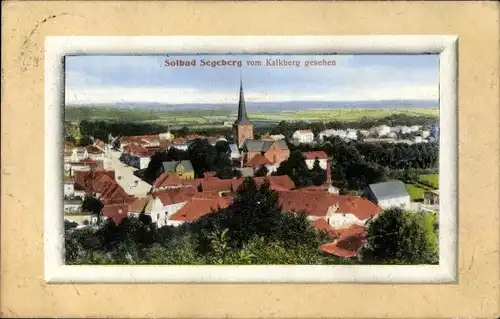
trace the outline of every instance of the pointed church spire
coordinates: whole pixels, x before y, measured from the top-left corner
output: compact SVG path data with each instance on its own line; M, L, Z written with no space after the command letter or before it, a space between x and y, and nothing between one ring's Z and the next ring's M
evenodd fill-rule
M251 124L247 116L245 101L244 97L242 80L241 73L240 71L240 91L239 96L238 113L238 117L235 123L236 124Z

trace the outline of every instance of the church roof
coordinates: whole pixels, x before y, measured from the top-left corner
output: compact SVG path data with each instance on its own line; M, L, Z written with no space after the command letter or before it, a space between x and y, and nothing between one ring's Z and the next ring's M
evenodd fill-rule
M252 124L249 120L247 116L247 114L244 96L242 82L240 79L240 91L238 109L238 115L237 119L234 124L237 125L248 125Z
M243 146L246 151L255 152L265 152L274 144L279 148L283 150L288 150L288 146L284 140L279 140L275 141L271 140L264 140L246 139Z

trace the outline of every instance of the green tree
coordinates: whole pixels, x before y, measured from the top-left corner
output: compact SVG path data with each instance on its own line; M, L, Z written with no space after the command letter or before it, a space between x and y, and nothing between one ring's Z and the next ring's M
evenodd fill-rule
M312 185L312 177L310 172L305 161L305 158L300 150L295 150L290 153L289 158L281 163L277 170L277 175L288 175L294 182L297 187L303 187Z
M203 172L210 172L215 171L217 167L217 163L218 155L215 147L210 144L207 139L195 139L189 147L189 151L190 157L191 162L195 171L196 176L203 177Z
M256 177L264 177L268 175L269 171L265 165L261 165L257 170L254 175Z
M326 172L325 170L321 168L320 163L318 158L316 158L312 169L311 172L312 183L317 186L322 185L326 182Z
M97 217L97 224L100 225L102 220L102 210L104 205L103 204L101 200L93 196L86 196L82 204L82 210L85 211L90 212L95 216Z
M93 138L91 136L85 135L81 137L79 141L79 146L84 147L88 146L93 144Z
M367 242L361 253L362 258L364 263L385 264L432 264L437 262L438 251L437 248L437 234L434 228L434 217L425 213L406 212L397 208L393 208L383 212L379 216L368 223Z
M222 230L220 229L216 230L209 236L211 247L215 255L214 257L215 263L220 264L224 264L226 261L226 256L230 250L228 238L228 228Z

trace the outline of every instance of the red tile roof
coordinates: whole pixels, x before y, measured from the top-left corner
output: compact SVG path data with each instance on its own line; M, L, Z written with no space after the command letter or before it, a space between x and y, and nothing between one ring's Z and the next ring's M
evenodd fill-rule
M170 186L179 186L183 183L182 182L176 174L171 172L166 172L162 174L154 181L153 186L153 188L167 187Z
M243 178L223 179L211 176L207 176L207 177L182 181L182 186L189 186L198 187L200 184L202 187L202 191L214 193L226 191L236 191L242 183L244 179ZM288 176L285 175L281 176L266 176L269 180L270 184L270 188L274 190L290 190L296 188L294 183ZM265 182L266 177L255 177L254 180L259 187Z
M321 160L322 159L328 159L328 155L323 151L314 151L310 152L304 152L303 155L306 159L307 160L314 160L317 158Z
M208 178L207 178L201 180L202 190L204 192L214 192L229 191L232 189L233 185L233 180L231 179Z
M286 175L280 175L278 176L256 177L255 176L254 180L258 186L260 186L265 183L266 177L269 181L271 190L281 191L290 190L295 188L294 182ZM232 182L233 190L236 191L242 183L244 179L240 178L238 179L233 179Z
M341 199L337 196L326 193L314 192L308 192L297 190L292 191L279 191L279 202L285 211L290 212L295 212L304 211L308 215L313 216L324 217L331 206L338 204Z
M354 215L360 220L364 220L370 217L377 215L382 211L380 207L375 204L367 199L356 196L345 196L346 200L341 201L339 205L338 213L349 213Z
M271 164L271 163L265 156L261 154L257 154L249 160L246 164L247 167L254 167Z
M114 182L105 186L101 192L101 197L105 199L119 199L128 198L129 196L118 183Z
M128 211L131 212L142 212L146 206L149 200L149 197L143 197L141 198L135 198L128 206Z
M194 197L196 193L196 189L192 187L184 187L182 188L168 189L159 191L152 193L153 198L159 198L162 203L165 206L171 205L179 203L188 201Z
M215 196L211 198L202 198L198 197L194 198L183 206L179 211L173 214L170 218L170 220L178 221L182 221L189 222L194 221L205 215L210 214L214 210L221 208L225 208L229 206L231 202L230 199Z
M103 207L102 211L102 215L105 217L110 218L117 224L119 224L128 214L128 205L124 204L120 205L107 205Z
M300 187L300 191L315 192L322 192L326 193L329 191L323 186L309 186L301 188Z
M124 136L120 137L120 142L123 143L133 143L133 142L137 143L143 140L150 142L160 141L159 140L159 135L144 135L142 136Z
M338 239L331 243L324 244L320 246L320 250L326 253L336 255L342 257L355 257L359 252L365 243L366 241L366 228L362 226L358 225L354 225L349 228L342 231Z
M381 212L381 208L368 200L357 196L339 195L316 191L305 191L301 190L287 191L279 191L279 201L285 211L292 212L304 211L311 216L325 216L330 206L339 205L335 213L351 214L360 220L364 220L368 218L376 215Z
M334 236L338 236L339 233L323 218L320 218L312 222L314 228L318 230L319 231L326 231L329 235Z

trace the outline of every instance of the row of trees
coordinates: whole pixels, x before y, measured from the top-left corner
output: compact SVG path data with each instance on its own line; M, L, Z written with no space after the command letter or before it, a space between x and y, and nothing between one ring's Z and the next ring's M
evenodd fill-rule
M265 183L259 188L252 179L247 178L238 190L233 204L224 209L218 209L194 222L175 227L167 226L157 229L148 216L143 214L138 218L126 218L118 226L109 220L99 229L67 229L65 239L66 255L66 263L71 264L266 264L351 264L355 263L418 264L436 263L438 254L437 243L437 222L434 215L409 213L394 209L385 212L368 224L367 245L362 251L359 259L346 259L320 253L319 246L334 239L325 232L316 231L303 213L292 214L284 212L278 201L278 194L269 188L269 183Z
M83 135L92 136L95 138L106 141L109 134L116 136L129 136L154 135L167 132L170 128L166 125L163 125L151 123L143 123L120 121L94 121L82 120L79 124L80 133ZM180 128L170 130L175 136L182 137L189 134L212 135L222 135L228 138L231 132L226 128L194 129L185 126Z
M306 163L305 158L300 150L293 150L290 154L289 158L281 163L274 175L288 175L294 182L297 187L303 187L315 185L316 186L323 185L326 181L326 171L320 167L320 163L318 159L315 160L312 169L309 169Z
M332 157L332 180L334 185L342 189L357 190L361 190L369 184L385 181L390 178L394 178L401 179L406 171L411 172L415 175L419 172L432 172L437 170L439 162L439 145L436 143L406 144L378 143L368 143L360 141L346 141L338 137L328 137L321 143L314 146L307 144L298 144L300 145L289 144L289 148L295 151L305 152L316 150L322 150Z

